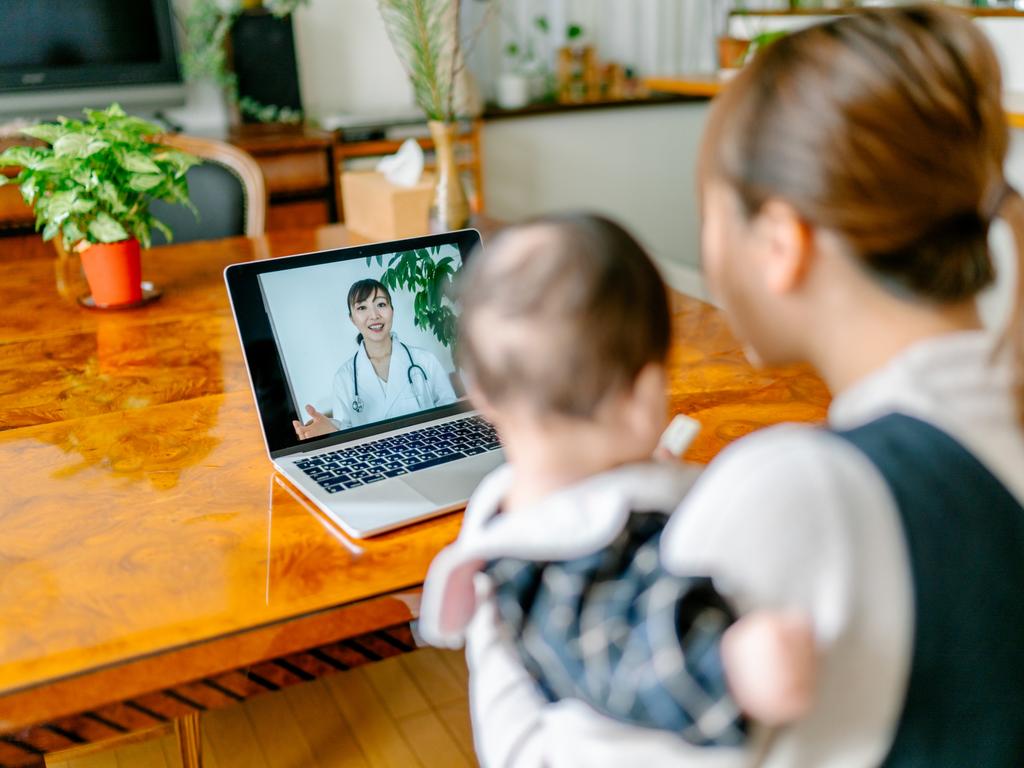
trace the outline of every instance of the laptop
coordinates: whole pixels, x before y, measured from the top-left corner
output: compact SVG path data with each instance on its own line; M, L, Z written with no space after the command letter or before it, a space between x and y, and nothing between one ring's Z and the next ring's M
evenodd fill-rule
M458 311L451 290L460 269L481 244L477 230L461 231L231 265L225 269L225 280L267 450L275 469L350 536L362 538L461 508L483 476L505 461L495 431L468 404L460 374L453 358L454 332Z

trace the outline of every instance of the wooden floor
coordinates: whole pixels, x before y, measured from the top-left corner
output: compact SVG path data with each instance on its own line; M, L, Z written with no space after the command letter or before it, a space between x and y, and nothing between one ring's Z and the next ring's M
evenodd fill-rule
M466 667L461 653L422 649L406 654L251 699L235 707L205 713L202 719L204 768L456 768L475 766L467 704ZM173 735L64 759L58 753L46 764L52 768L177 768L181 765Z

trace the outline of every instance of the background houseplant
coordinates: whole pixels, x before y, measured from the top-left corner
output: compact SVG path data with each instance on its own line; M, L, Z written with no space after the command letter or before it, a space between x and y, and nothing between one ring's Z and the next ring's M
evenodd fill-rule
M275 122L298 125L303 119L302 111L286 106L261 103L250 97L240 97L237 78L229 64L228 40L233 26L241 14L254 4L238 0L194 0L181 20L184 31L184 44L182 60L185 77L191 82L211 82L223 89L231 103L236 105L241 114L261 122ZM257 5L280 19L294 13L297 8L308 3L308 0L263 0Z
M116 104L103 111L85 110L86 121L60 117L56 123L42 123L21 130L25 134L49 146L14 146L0 154L0 167L19 166L20 172L14 179L0 175L0 184L18 183L23 199L35 211L37 228L45 241L56 239L66 252L79 252L96 306L117 306L142 300L139 246L150 247L152 227L161 230L169 240L172 232L149 212L149 201L158 199L191 207L186 178L187 169L201 162L195 157L150 141L160 131L159 127L127 114Z
M459 93L465 82L465 59L489 19L496 2L491 3L488 13L464 43L461 34L461 8L459 0L378 0L378 6L390 39L409 77L417 104L426 113L435 149L438 169L431 218L433 228L441 230L457 229L465 226L469 219L469 205L458 171L454 151L454 143L457 132L457 107L467 102L465 95Z
M539 43L550 44L546 41L550 28L547 16L540 15L533 18L525 32L521 32L513 20L502 18L509 31L510 38L503 48L505 70L500 76L498 82L497 102L500 107L513 109L525 105L531 101L550 98L551 74L542 54L538 51Z

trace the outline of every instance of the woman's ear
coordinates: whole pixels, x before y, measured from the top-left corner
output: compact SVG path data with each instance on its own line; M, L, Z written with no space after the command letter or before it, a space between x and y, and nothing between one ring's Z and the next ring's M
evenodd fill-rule
M772 198L763 205L757 215L755 223L755 234L762 244L756 251L762 270L765 285L770 292L777 294L789 293L799 288L810 269L814 257L813 242L813 233L809 225L788 202Z

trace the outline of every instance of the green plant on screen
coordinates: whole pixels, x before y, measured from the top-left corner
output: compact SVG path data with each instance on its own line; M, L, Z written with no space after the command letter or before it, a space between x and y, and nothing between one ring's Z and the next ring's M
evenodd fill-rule
M440 252L440 246L434 246L428 249L424 248L395 253L388 258L387 267L379 280L391 291L406 290L414 295L414 326L431 332L441 344L448 348L454 343L456 331L456 317L449 298L457 269L452 257L446 256L435 261ZM384 255L366 258L368 264L375 258L379 266L384 266Z

